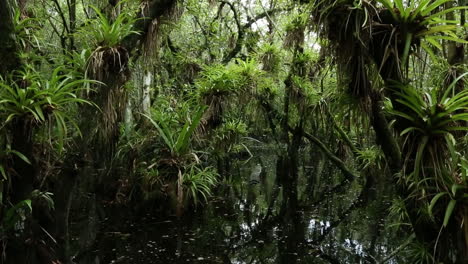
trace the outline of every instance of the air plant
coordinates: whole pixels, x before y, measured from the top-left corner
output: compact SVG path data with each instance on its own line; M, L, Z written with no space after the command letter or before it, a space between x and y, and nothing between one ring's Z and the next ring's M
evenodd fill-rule
M118 15L117 16L114 21L110 21L98 8L91 6L91 8L96 12L97 17L91 20L81 31L83 33L85 32L87 36L91 36L90 41L91 45L89 46L94 50L91 55L88 68L89 67L93 77L102 82L109 74L120 74L125 73L129 58L128 52L124 46L122 46L122 41L127 37L133 34L139 34L139 32L133 29L135 22L139 20L133 17L129 12L123 12Z
M213 134L214 136L213 145L214 151L218 153L218 155L224 155L236 151L238 147L244 146L241 142L241 137L247 136L248 132L247 124L241 120L231 119L233 120L228 120L223 123L220 127L216 128Z
M201 73L195 84L198 90L200 97L208 99L214 96L224 97L236 92L239 84L239 81L235 73L231 71L222 65L215 65L213 66L205 67Z
M88 101L77 96L80 91L85 89L86 85L94 82L86 79L75 79L69 74L67 74L64 67L57 67L48 79L44 78L38 74L30 67L16 73L20 76L13 79L0 81L0 87L2 88L0 92L0 117L6 125L17 120L30 124L33 127L38 126L48 120L55 120L58 135L60 150L68 130L67 120L79 131L79 130L71 117L67 114L66 107L72 104L93 104Z
M433 1L429 0L413 1L406 3L402 0L378 0L385 8L382 12L389 12L391 19L385 17L382 22L385 24L391 24L396 28L386 33L393 37L388 38L388 43L400 43L399 47L392 47L397 49L394 53L397 55L403 67L407 67L408 58L412 45L420 46L430 54L434 54L427 44L431 45L441 50L442 46L438 41L447 40L463 43L468 43L468 42L458 37L456 33L458 21L452 20L448 20L444 18L445 14L462 9L468 9L468 6L461 6L445 9L441 11L436 11L439 7L453 0L443 0Z
M38 38L34 35L34 31L38 30L41 28L38 22L38 19L34 18L25 17L21 17L21 13L20 10L16 10L14 16L14 29L15 35L19 41L23 49L30 47L41 48Z
M212 168L207 168L201 169L195 166L193 166L183 174L181 179L182 181L181 185L184 190L185 196L185 202L192 200L195 206L202 201L207 202L209 196L211 196L213 187L217 184L218 180L217 181L218 175Z
M446 155L449 149L453 147L455 141L454 136L454 132L459 131L468 131L468 127L461 125L468 120L468 114L465 112L468 108L468 89L455 94L454 88L458 81L468 74L466 73L457 78L445 91L442 96L438 96L437 90L433 89L430 93L422 93L410 85L406 85L395 83L393 87L396 97L395 102L400 104L402 109L389 109L390 113L411 125L405 128L401 132L400 136L406 136L406 143L411 148L416 148L413 175L418 180L420 172L424 170L425 161L423 157L427 157L427 161L431 161L432 165L436 172L441 169L440 165L445 163Z
M294 16L291 20L285 27L286 34L283 45L287 48L291 48L300 45L304 42L304 36L306 28L309 18L308 12L304 12L304 13L297 15Z
M267 72L274 73L278 73L281 68L281 64L282 60L281 55L281 51L279 47L273 44L264 44L258 49L259 58L262 64L262 69Z
M139 20L132 16L130 12L122 12L112 21L107 18L98 8L94 6L90 6L96 13L97 17L91 20L87 26L83 28L83 32L91 36L91 42L92 46L96 47L105 48L114 48L121 45L122 41L128 36L134 34L139 34L139 32L133 29L134 23ZM122 4L122 0L119 4Z
M178 163L181 161L180 159L186 158L189 153L189 149L191 140L198 125L200 124L201 118L205 110L205 107L199 107L193 114L193 116L187 118L185 123L182 128L178 131L173 128L169 123L164 121L161 119L155 120L149 116L143 114L154 126L157 130L170 153L171 157Z
M236 78L239 82L238 90L247 94L255 93L258 83L261 78L266 73L260 69L258 62L254 59L250 59L244 60L237 59L235 64L227 69L237 74Z

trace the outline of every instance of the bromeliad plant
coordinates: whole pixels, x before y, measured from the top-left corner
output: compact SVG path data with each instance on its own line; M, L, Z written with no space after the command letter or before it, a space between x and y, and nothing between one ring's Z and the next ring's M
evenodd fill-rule
M442 222L442 226L446 227L453 218L457 221L456 226L463 227L463 236L468 239L468 228L466 224L468 212L466 211L468 199L467 164L463 149L458 148L461 144L456 140L466 136L468 117L468 89L457 93L455 87L459 82L464 82L465 73L452 82L448 88L440 92L437 88L424 93L409 85L395 84L391 87L395 90L395 102L399 104L399 110L389 108L389 113L395 116L397 123L408 125L400 134L404 140L404 148L408 154L406 158L407 164L413 164L414 168L405 168L411 172L403 179L413 195L419 200L429 204L429 215L438 221Z
M149 116L142 114L152 123L159 133L168 150L173 161L177 164L186 158L190 153L190 148L191 140L198 125L200 124L201 118L205 110L205 107L199 107L194 113L192 117L188 117L186 121L181 130L175 131L171 124L170 125L171 120L165 120L161 118L155 120Z
M410 85L394 84L393 88L397 97L394 101L400 104L402 109L389 109L389 112L402 120L406 120L411 125L401 131L401 136L406 136L405 142L412 148L416 148L413 175L415 179L419 179L419 174L425 170L424 167L432 163L430 166L436 174L440 172L441 164L444 164L447 157L448 151L454 147L454 131L468 131L468 128L462 123L468 121L468 93L468 89L455 94L454 89L457 83L463 79L468 73L465 73L456 79L445 91L440 97L436 88L428 93L422 93Z
M86 33L87 36L91 36L91 42L94 47L107 48L114 48L120 45L123 39L130 35L135 34L139 34L139 32L133 29L134 27L134 23L139 20L133 16L128 12L122 12L112 21L105 15L95 6L90 6L96 14L96 18L91 20L87 27L83 28L83 32L81 33ZM120 1L117 5L122 5L124 1Z
M428 208L430 215L434 216L438 215L434 209L439 204L438 202L443 200L447 201L441 206L439 206L438 210L442 211L444 216L442 226L446 228L453 215L457 214L457 219L462 219L462 223L466 222L468 218L466 207L468 203L468 161L463 157L461 157L460 153L454 152L452 155L452 166L446 169L444 177L445 185L441 186L439 193L433 196ZM468 237L468 227L465 226L465 236Z
M454 41L460 43L468 43L457 36L458 21L445 19L445 14L462 9L468 9L468 6L460 6L439 10L445 4L453 0L440 0L436 1L426 0L419 1L387 0L377 0L385 8L383 14L389 13L391 19L383 19L382 23L393 25L387 33L390 37L387 38L390 50L385 51L389 54L392 53L397 56L401 63L401 67L407 67L408 58L411 50L412 45L420 46L430 54L434 54L429 46L433 46L441 50L443 49L440 41L445 40ZM391 43L400 43L396 47Z
M127 49L122 45L122 41L127 37L134 34L139 34L139 32L133 29L135 23L139 19L132 17L131 8L122 9L131 11L122 12L112 21L97 8L93 6L89 6L96 12L96 18L90 20L87 26L80 31L85 36L91 36L89 40L90 44L89 48L93 51L89 59L88 68L93 78L102 81L111 74L119 74L120 77L126 77L127 66L129 59L129 55ZM123 5L126 1L119 1L119 5Z
M169 158L164 158L159 161L159 165L167 165L175 170L177 174L176 187L176 194L177 200L176 213L179 217L183 212L184 205L190 198L196 205L202 196L205 200L210 195L211 189L216 183L216 174L210 169L200 169L196 166L201 162L198 157L190 148L193 137L205 111L205 107L198 107L190 118L188 116L181 130L176 130L171 123L174 120L165 120L161 118L154 120L150 116L144 115L153 125L159 133L169 153ZM170 169L169 173L175 172Z
M34 18L25 17L21 17L21 12L18 10L16 10L14 16L14 29L15 35L19 41L23 49L30 47L34 47L40 50L41 46L39 40L35 35L34 32L40 29L41 27L38 19Z
M67 120L77 128L71 117L67 113L66 108L72 104L92 104L76 95L88 84L93 81L82 79L75 80L72 75L66 73L65 67L57 67L52 73L49 78L42 77L31 68L18 72L16 76L0 81L0 118L5 126L16 120L20 120L35 127L49 120L55 120L58 133L59 142L63 143L63 139L67 134Z
M201 169L193 165L189 170L184 173L181 179L185 195L184 202L192 201L195 206L203 201L207 202L209 196L211 196L213 187L217 184L218 180L217 181L218 175L212 168Z
M225 156L231 153L239 152L242 148L247 149L247 147L240 141L243 137L247 136L248 132L247 124L241 120L226 120L220 127L216 128L213 132L213 136L214 138L212 142L213 151L216 155L221 156Z

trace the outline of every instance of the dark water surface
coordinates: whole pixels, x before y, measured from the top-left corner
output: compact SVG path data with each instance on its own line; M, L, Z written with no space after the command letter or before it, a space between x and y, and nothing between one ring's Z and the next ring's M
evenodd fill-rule
M367 197L366 203L356 203L363 188L361 178L347 184L345 189L322 196L323 191L339 184L341 176L332 165L316 157L303 157L301 163L312 162L318 165L310 167L301 166L295 191L285 191L285 187L278 183L276 167L277 155L261 153L250 160L236 163L226 181L221 183L214 196L204 208L199 208L193 213L187 213L180 219L151 214L130 219L117 224L115 220L118 214L101 221L97 242L86 258L79 263L240 263L377 263L397 247L404 238L399 238L386 223L388 203L384 203L373 197ZM329 174L329 177L316 177L316 171ZM384 263L400 263L397 256Z

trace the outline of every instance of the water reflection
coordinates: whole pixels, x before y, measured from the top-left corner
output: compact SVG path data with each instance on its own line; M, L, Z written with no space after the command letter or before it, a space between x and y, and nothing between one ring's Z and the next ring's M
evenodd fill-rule
M111 219L104 220L98 241L92 250L79 259L78 263L234 263L278 263L282 264L307 263L375 263L374 257L370 256L369 249L380 254L388 252L387 247L390 242L379 234L375 236L367 230L380 219L363 217L368 212L361 208L366 200L362 195L366 187L358 184L348 186L352 191L341 194L328 195L314 206L310 205L316 196L317 191L304 185L311 180L307 173L311 168L294 171L286 169L291 160L287 157L278 158L274 155L258 155L247 163L240 164L234 170L240 175L230 175L241 180L224 183L217 192L224 195L213 198L205 208L199 208L196 212L188 213L181 219L173 217L165 218L152 214L132 218L122 224L117 224ZM322 180L322 184L334 185Z

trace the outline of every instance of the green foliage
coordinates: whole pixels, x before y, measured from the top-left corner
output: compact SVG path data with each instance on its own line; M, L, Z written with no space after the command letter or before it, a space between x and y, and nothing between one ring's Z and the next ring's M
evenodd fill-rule
M280 92L280 89L281 85L273 78L265 77L260 80L258 84L257 90L257 94L265 98L271 99L271 100L278 96Z
M305 13L298 14L293 16L290 20L285 26L285 29L286 35L284 39L284 46L288 48L294 47L304 42L304 35L308 20L309 20L309 16L308 12L303 12Z
M41 191L36 189L37 190L33 190L31 194L31 198L34 203L38 203L43 202L49 210L55 210L55 204L53 198L52 199L53 193L45 191Z
M443 22L446 23L454 23L454 21L440 20L438 19L443 15L455 11L455 10L466 9L467 7L463 6L446 9L435 13L432 11L436 10L444 4L453 0L443 0L433 1L429 0L415 1L411 1L410 4L407 3L402 0L378 0L391 14L394 19L399 22L404 23L409 23L415 21L419 18L424 17L428 17L419 23L423 24L431 24Z
M27 199L22 201L7 209L3 217L0 228L0 233L4 233L10 230L15 227L15 226L19 221L23 221L25 220L27 215L31 213L32 213L32 201L29 199Z
M203 201L207 202L208 197L211 196L213 187L217 184L217 180L218 174L211 168L201 169L193 165L189 170L184 173L182 177L182 184L185 194L186 192L185 200L187 201L192 200L195 205Z
M41 48L38 37L33 33L40 29L39 20L35 18L31 18L27 17L23 19L19 10L15 10L14 19L14 29L15 35L21 45L22 49L25 49L29 47Z
M389 206L389 211L390 219L394 219L395 225L399 227L405 225L410 226L410 219L407 212L404 199L399 198L395 198L397 199L393 199L393 200L390 207Z
M65 58L65 62L67 63L67 67L69 68L71 73L76 76L81 76L79 77L85 78L86 74L86 70L88 63L88 61L91 55L91 51L88 49L83 49L81 52L73 51L67 56Z
M408 150L407 159L413 159L414 168L405 180L407 184L412 190L412 194L425 202L428 198L428 216L434 218L436 222L440 221L442 226L446 227L452 219L456 218L463 222L465 218L463 211L466 205L468 196L467 192L468 186L466 175L466 163L463 155L456 151L458 138L468 130L465 125L468 120L468 90L456 91L456 86L468 73L458 76L445 90L432 89L424 93L409 85L394 84L393 88L396 96L394 104L398 106L398 110L391 107L388 111L397 117L397 122L408 125L402 128L401 135L405 137L404 141ZM421 213L422 217L426 213Z
M203 72L201 73L201 77L197 79L196 84L200 96L204 98L209 98L214 96L223 97L234 94L238 94L242 92L252 93L255 92L257 85L264 73L260 68L258 62L254 59L241 60L237 59L236 62L227 66L217 65L205 67Z
M279 72L281 68L282 58L281 48L273 43L268 43L261 46L258 51L259 57L264 71L269 72L273 74Z
M212 65L214 66L204 67L202 74L201 72L201 77L197 79L196 84L199 93L201 97L222 96L227 96L238 91L239 81L236 74L228 69L222 65Z
M438 184L438 193L434 195L428 207L428 211L431 216L437 216L436 210L434 210L439 201L444 201L442 206L439 206L444 215L442 225L443 227L447 227L448 224L453 215L457 213L457 209L462 210L466 205L468 201L468 179L467 175L468 167L468 161L457 152L451 153L451 154L452 167L446 166L444 171L445 173L443 181ZM464 219L463 213L458 216Z
M308 78L295 75L292 78L292 85L293 87L291 96L300 104L304 104L307 107L311 107L316 105L320 101L321 97Z
M362 164L362 168L365 169L371 166L377 165L375 166L379 168L380 169L382 169L381 165L384 157L382 152L381 149L375 146L371 146L371 147L364 148L360 150L358 150L357 157L357 158L360 162Z
M188 117L186 121L181 130L177 131L173 130L171 125L161 119L155 121L150 116L144 115L154 126L158 131L163 141L173 157L180 157L188 154L189 149L192 137L195 131L196 127L200 124L201 118L205 110L205 107L200 107L194 112L192 117Z
M405 225L395 231L398 235L411 230L411 223L430 223L432 227L455 225L442 231L451 232L466 222L468 163L466 159L468 94L460 77L456 84L449 84L464 70L464 66L434 65L434 57L411 56L420 46L434 56L443 48L445 53L453 42L467 43L458 37L463 27L445 17L454 11L456 20L466 7L445 8L450 0L420 1L388 0L366 1L341 0L301 1L235 1L166 1L181 4L175 8L169 8L161 1L123 0L114 9L112 0L88 8L90 1L76 2L76 6L59 1L26 15L15 13L13 34L20 45L20 64L27 62L31 65L0 81L0 158L0 186L6 201L13 188L14 162L34 158L34 184L42 187L30 199L17 205L8 205L5 222L14 223L39 202L53 209L53 199L47 188L63 180L55 175L85 169L72 207L85 195L106 186L105 196L140 191L133 197L156 201L160 210L164 201L177 202L177 213L182 212L184 202L198 205L207 201L214 193L219 175L211 166L217 165L222 178L240 180L226 187L226 209L238 209L236 199L241 199L245 214L228 214L248 224L267 223L284 212L289 215L289 202L298 201L306 221L312 218L326 223L332 252L343 245L332 240L339 236L347 236L359 248L350 263L362 256L364 248L380 262L394 245L381 245L392 240L394 233L383 240L378 239L379 228L373 228L372 241L353 241L362 237L343 226L354 213L336 217L332 213L355 210L375 198L383 208L394 195L393 188L408 196L394 201L389 209L391 215L370 224L391 220ZM261 174L251 173L250 178L262 177L257 186L249 185L244 196L245 179L235 176L235 167L249 150L244 142L247 138L261 155ZM72 140L66 162L50 154L49 145L65 138L77 118L91 140ZM26 157L10 148L12 129L23 122L31 128L33 151ZM406 253L410 256L409 263L432 263L432 240L425 244L415 244ZM380 98L389 95L388 113L397 121L390 130L378 131L387 123L378 114ZM402 164L394 164L384 145L396 137L397 148L402 154ZM91 117L93 111L82 111L81 105L91 103L78 97L85 93L103 109L97 118ZM319 210L307 202L309 197L333 202L328 210ZM335 125L347 143L360 145L350 153L336 137ZM388 90L388 78L415 80L411 85L396 84ZM355 164L362 177L347 177L348 164ZM84 80L87 75L109 85L94 85L95 91L87 90L92 82ZM234 61L222 62L232 50L237 53ZM403 181L388 185L398 174ZM239 167L239 174L249 173L248 167ZM441 88L426 88L431 80ZM175 13L182 10L185 14L177 21ZM443 72L445 77L435 78L433 72ZM308 253L320 256L319 247ZM347 93L337 86L346 82ZM399 76L401 69L407 69L407 76ZM95 135L99 135L110 140L96 140ZM336 173L335 164L346 174ZM153 16L140 22L137 17ZM139 112L151 113L140 119ZM352 101L340 100L347 94ZM48 132L48 142L41 141ZM275 171L279 177L269 178ZM136 32L137 26L146 32ZM229 228L226 233L238 232Z
M405 66L408 60L411 45L418 43L417 39L423 39L432 46L442 50L442 46L439 41L444 40L448 40L466 44L468 42L458 37L456 33L457 25L458 21L445 19L445 14L462 9L468 9L468 6L460 6L441 10L443 11L436 11L446 3L453 0L442 0L434 1L428 0L416 1L412 1L408 4L402 0L378 0L392 16L395 23L400 24L401 38L397 40L403 44L403 50L400 50L401 54L401 65ZM434 54L425 43L421 43L421 47L425 49L430 54Z
M120 45L123 39L132 34L139 34L139 32L133 29L135 22L139 20L134 17L134 13L130 10L123 8L124 11L119 13L116 18L112 21L95 6L90 6L95 12L97 16L96 18L89 21L87 26L79 32L85 36L91 36L90 40L92 44L91 47L98 48L98 47L105 48L114 48ZM119 5L122 5L125 1L119 1Z
M263 77L264 73L263 71L259 69L259 65L257 61L253 58L245 60L238 59L235 64L231 66L228 70L232 71L235 75L236 73L239 84L239 90L252 93L256 89L258 80Z
M468 89L455 94L454 88L457 82L467 74L465 73L455 80L440 97L436 89L432 90L431 93L422 93L410 85L395 84L394 88L396 97L395 101L401 105L403 109L388 109L390 113L409 122L410 125L402 130L401 135L406 135L410 142L407 144L416 146L417 150L415 160L414 175L417 180L420 173L424 155L430 156L433 161L433 167L436 169L441 167L436 164L440 161L444 164L444 157L442 155L448 151L454 143L453 133L456 131L468 131L468 127L462 125L463 121L468 121L468 114L463 112L468 108Z
M73 121L72 117L67 114L67 108L74 104L93 104L88 101L78 97L77 94L84 89L85 85L92 81L81 79L75 80L72 75L67 73L64 67L57 67L52 73L48 79L41 76L31 68L27 67L24 71L19 71L16 76L9 79L0 81L0 119L6 124L18 119L38 125L48 120L55 120L58 133L59 142L61 146L68 131L66 122L69 121L79 130Z
M3 179L4 180L0 179L0 181L7 180L11 177L10 176L8 171L8 167L5 165L7 164L9 160L11 160L13 155L16 156L25 162L29 164L31 164L28 158L18 151L12 150L10 146L8 146L4 149L0 151L0 175ZM1 189L0 192L1 194Z
M414 242L409 244L408 248L405 251L405 252L409 259L408 263L421 264L430 264L435 262L434 258L433 258L431 249L427 247L423 244L420 242L416 240L414 240Z
M214 132L213 131L214 139L213 143L214 151L219 155L225 155L240 149L238 147L240 144L241 138L247 136L248 132L248 128L246 124L241 120L226 120L220 127L216 128Z

